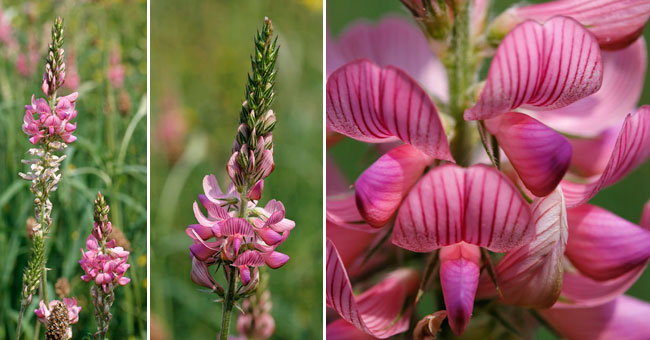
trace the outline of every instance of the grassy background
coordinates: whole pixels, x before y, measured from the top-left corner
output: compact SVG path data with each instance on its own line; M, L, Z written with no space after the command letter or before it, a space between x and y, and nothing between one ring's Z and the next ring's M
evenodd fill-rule
M639 221L643 206L649 197L650 189L650 161L645 164L616 184L600 192L591 202L607 209L635 223ZM330 33L335 37L348 25L359 19L372 20L377 20L388 14L403 16L410 19L410 15L398 0L387 0L383 1L365 0L352 1L342 0L328 0L327 5L327 27ZM330 150L335 157L345 173L352 180L362 172L373 160L373 151L364 144L347 139ZM643 275L627 293L650 302L650 268ZM503 0L501 1L492 1L490 16L494 17L518 1ZM650 104L650 72L646 71L646 79L639 105ZM554 339L554 337L543 329L538 335L538 339ZM650 26L646 26L644 33L646 40L650 40ZM527 1L533 3L542 1Z
M213 301L215 297L203 292L190 279L189 239L184 231L188 224L196 223L192 208L196 195L202 193L202 177L213 172L222 185L226 186L225 164L230 156L252 51L254 35L266 15L272 19L280 43L277 100L273 106L278 122L274 133L276 169L265 182L263 203L274 197L285 204L287 217L296 221L296 228L278 250L291 256L291 260L281 269L268 270L276 329L273 339L316 339L322 336L322 59L322 2L310 0L278 2L264 1L195 1L192 6L174 0L159 0L151 3L151 92L152 124L151 187L151 298L152 328L156 338L214 338L220 326L221 306Z
M70 1L11 1L3 1L2 10L11 23L17 43L17 50L11 50L0 42L0 339L13 339L17 321L23 269L27 262L30 244L26 236L25 220L34 213L29 182L18 178L18 172L28 170L20 162L31 145L21 130L25 106L32 95L43 96L40 89L47 45L50 41L50 29L55 16L62 16L65 21L65 50L69 77L75 59L80 78L76 140L66 151L67 158L62 167L63 176L57 191L53 193L53 228L47 241L48 267L48 298L55 298L54 284L62 276L70 281L72 292L82 307L79 323L72 326L75 340L96 330L93 307L90 303L89 284L81 281L82 270L77 262L92 227L93 202L98 190L105 194L112 209L111 218L114 226L122 230L131 244L130 268L126 276L132 279L131 284L116 289L116 302L112 308L114 316L109 333L111 339L144 339L146 335L146 54L146 0L74 2ZM126 74L123 88L117 90L108 84L107 73L110 50L119 47ZM17 53L26 53L30 44L37 48L37 58L30 74L20 75L15 66ZM24 316L23 339L33 339L36 321L34 313L38 300L36 297ZM71 93L70 89L62 89L59 94ZM118 157L120 148L124 151L122 158Z

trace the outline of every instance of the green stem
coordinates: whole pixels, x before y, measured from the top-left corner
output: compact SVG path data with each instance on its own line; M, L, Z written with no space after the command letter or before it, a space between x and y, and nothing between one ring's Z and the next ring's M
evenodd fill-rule
M21 304L21 307L18 319L18 322L16 332L16 338L14 339L19 340L20 338L20 336L22 321L26 307L26 300L23 300Z
M222 323L221 328L220 339L227 340L229 335L230 322L231 318L232 311L234 304L235 287L236 283L237 272L237 268L233 267L229 277L228 289L227 294L224 300L224 303L222 315Z
M465 166L469 163L472 144L472 134L473 130L463 118L464 111L468 105L469 101L467 90L470 86L474 68L472 64L470 55L471 47L469 24L469 2L463 2L465 3L455 4L453 9L454 15L454 24L451 31L450 54L445 60L445 65L448 71L449 85L449 113L456 121L455 133L450 145L452 154L459 165Z

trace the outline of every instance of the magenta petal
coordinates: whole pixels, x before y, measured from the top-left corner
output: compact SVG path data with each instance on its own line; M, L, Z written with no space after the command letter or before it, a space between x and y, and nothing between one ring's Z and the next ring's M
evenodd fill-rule
M447 100L448 96L446 69L432 51L425 37L419 28L411 22L400 16L391 16L382 19L377 23L370 23L364 22L356 23L341 34L337 42L333 42L332 38L328 36L327 57L327 71L328 75L345 63L364 58L369 59L381 67L392 65L402 69L407 73L411 75L429 92L443 100Z
M381 68L368 60L359 60L342 66L328 78L326 87L327 97L327 125L335 131L361 141L375 143L391 141L397 138L414 146L424 153L437 159L452 160L446 136L436 109L428 94L411 78L404 71L392 66Z
M395 148L380 158L361 174L355 183L356 197L356 203L360 213L369 224L375 227L382 227L388 222L395 212L406 194L419 178L427 165L434 161L411 145L405 144Z
M580 272L596 280L608 280L619 276L644 265L650 258L650 232L613 214L599 207L584 204L578 207L568 210L569 238L566 251L566 255Z
M264 253L263 255L265 263L271 268L276 269L281 267L291 258L287 255L276 251L271 251L273 252Z
M554 308L540 311L541 315L560 334L570 340L581 340L585 339L596 340L622 339L629 340L645 340L650 339L650 324L647 319L650 314L650 304L634 298L623 295L611 302L593 307L579 308Z
M252 250L247 250L238 256L235 260L232 265L235 266L246 266L259 267L264 265L264 259L262 255L258 251Z
M601 88L595 93L568 106L556 110L540 112L532 112L533 116L552 128L575 136L594 137L611 127L619 127L628 113L635 111L643 89L647 63L647 52L645 40L641 37L633 44L622 50L602 53L603 63L603 80Z
M274 231L270 228L269 227L265 227L256 230L256 234L268 245L274 245L278 243L278 242L282 240L282 235Z
M646 0L564 0L562 1L551 1L546 3L519 7L510 11L505 15L511 15L515 23L519 20L531 19L542 22L556 15L562 15L572 17L589 29L593 33L601 47L609 50L623 48L637 39L642 33L644 25L650 17L650 3Z
M573 149L570 170L572 173L582 177L588 177L602 174L606 167L609 161L611 153L615 146L620 127L619 125L605 130L595 137L590 137L584 138L576 137L568 139Z
M428 252L441 247L454 244L461 241L487 248L496 252L504 252L518 247L532 240L535 230L529 226L530 208L519 192L505 176L494 168L482 165L476 165L466 169L452 164L447 164L436 168L425 174L409 193L398 212L393 234L393 243L398 246L415 252Z
M359 257L365 252L367 252L371 243L377 236L380 229L376 229L368 227L368 230L351 229L343 227L329 221L326 222L326 236L336 247L342 262L348 269L349 273L353 261ZM353 275L353 273L348 274Z
M345 228L350 229L368 232L375 230L375 229L366 223L358 210L354 193L335 195L334 197L327 197L326 204L326 219L328 223L332 223Z
M577 272L571 272L565 271L561 295L560 299L552 308L567 308L597 306L610 301L625 293L637 280L645 270L646 266L640 266L635 269L611 280L601 281L596 281Z
M547 308L552 306L560 294L563 276L563 265L562 260L568 237L567 214L561 190L559 186L554 192L544 198L536 198L532 205L532 214L530 222L536 231L536 236L533 241L515 250L508 252L496 267L496 277L503 296L503 302L531 308Z
M579 23L568 17L554 17L542 25L532 21L525 22L513 29L501 42L491 63L485 86L476 105L465 111L465 120L481 120L491 118L520 107L550 110L566 106L597 91L601 86L603 70L600 50L594 37Z
M249 236L249 237L254 235L254 229L246 219L242 218L231 218L224 220L221 224L221 233L225 236L233 236L237 235L244 236Z
M412 308L403 311L405 300L410 296L414 295L418 288L419 280L419 273L409 269L400 269L391 273L379 283L355 298L348 276L335 247L331 241L327 240L326 245L327 249L326 274L326 296L327 306L333 309L345 320L364 332L378 338L384 339L407 330L409 326L409 321Z
M565 137L531 117L521 113L510 112L490 120L486 121L486 127L497 138L499 145L503 150L512 164L524 184L535 196L542 197L546 196L554 190L564 176L569 167L572 155L572 146Z
M203 240L207 240L214 236L214 235L211 228L198 224L193 224L188 226L186 230L186 234L192 238L196 237L197 236L201 238Z
M457 244L441 248L439 255L441 264L440 269L440 279L450 327L456 336L460 336L464 331L471 318L474 300L479 278L479 264L481 256L480 251L478 247L461 242Z
M357 328L352 324L343 319L339 319L330 323L326 327L326 339L331 340L372 340L376 339L375 337L366 333L362 331Z
M650 200L645 204L640 222L640 226L645 229L650 230Z
M244 286L250 283L251 277L250 273L250 269L246 266L245 265L237 267L239 268L239 273L241 281Z
M584 183L575 183L565 179L561 182L568 208L569 207L574 207L586 202L594 196L603 188L612 185L644 162L650 155L650 106L646 105L640 108L635 114L627 116L624 122L613 150L608 164L601 176L597 178L590 178Z

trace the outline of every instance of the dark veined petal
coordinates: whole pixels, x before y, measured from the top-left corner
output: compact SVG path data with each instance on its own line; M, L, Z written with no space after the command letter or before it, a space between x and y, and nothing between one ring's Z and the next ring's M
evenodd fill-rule
M496 267L496 277L503 296L503 302L531 308L547 308L552 306L560 294L562 288L563 270L562 258L566 247L568 232L566 209L560 186L554 192L545 197L535 199L532 205L532 213L530 224L536 229L536 238L531 242L506 254Z
M489 249L496 252L503 252L514 249L532 240L535 230L529 227L530 208L519 192L505 176L495 169L484 165L476 165L466 169L452 164L448 164L432 169L414 186L399 209L393 234L393 243L398 246L415 252L429 252L444 246L451 245L462 241Z
M326 89L327 95L326 116L328 126L335 131L360 141L372 143L386 142L399 139L414 146L424 153L437 159L452 161L446 136L435 106L425 91L407 74L394 66L380 67L368 60L363 59L346 64L328 77Z
M593 35L573 19L565 17L554 17L542 25L532 21L527 21L518 26L507 35L499 46L490 66L485 85L475 106L465 111L465 120L478 120L491 118L519 107L549 110L566 106L595 92L601 87L603 68L600 49Z
M635 114L628 115L624 122L607 166L599 178L590 178L583 182L576 183L566 179L561 182L566 201L568 207L574 207L586 202L594 196L602 189L615 183L644 162L650 155L650 106L646 105L640 108Z
M556 15L562 15L572 17L589 29L594 35L602 48L610 50L623 48L637 39L642 33L644 25L650 17L650 1L646 0L565 0L559 1L555 0L540 4L517 7L505 12L497 21L503 21L513 25L526 19L531 19L542 22Z
M434 160L410 145L404 144L393 149L381 157L360 175L355 184L356 203L360 213L367 223L375 227L382 227L389 221L410 189L417 181L422 174L426 166Z
M364 332L378 338L387 338L393 335L404 332L408 329L410 316L412 308L403 311L405 300L417 292L420 277L418 273L410 269L400 269L392 272L379 283L357 297L355 297L346 271L335 247L331 241L327 240L326 245L327 249L326 274L326 296L327 306L333 309L345 320Z
M510 112L486 121L486 127L496 137L499 144L508 158L524 184L535 196L542 197L549 195L557 186L568 170L572 156L572 148L567 138L531 117L522 113Z

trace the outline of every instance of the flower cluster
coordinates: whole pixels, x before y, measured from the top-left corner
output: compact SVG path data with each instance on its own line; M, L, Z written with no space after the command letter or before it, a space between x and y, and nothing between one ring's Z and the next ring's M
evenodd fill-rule
M214 175L205 176L203 182L204 194L198 195L198 200L207 212L207 217L195 200L194 211L198 224L189 225L185 232L192 240L190 251L192 258L191 278L196 283L208 288L222 297L224 304L220 338L225 339L228 335L231 312L235 301L259 292L260 273L259 268L266 265L274 269L281 267L289 260L289 256L274 250L286 240L295 225L293 221L285 218L285 208L281 202L272 199L263 207L258 206L263 192L264 180L274 170L272 131L276 123L275 115L269 107L275 98L274 85L276 72L275 67L278 49L273 38L271 21L267 18L262 29L255 38L255 52L251 59L252 69L246 88L246 98L242 106L239 123L230 159L227 164L226 169L231 181L226 192L222 191ZM209 266L223 267L228 286L225 290L212 276ZM237 285L237 274L242 285Z
M77 138L71 134L76 130L76 123L70 123L76 117L75 102L79 94L75 92L67 96L56 98L56 102L54 110L52 111L49 104L46 99L40 98L36 99L32 96L31 104L25 106L25 114L23 126L23 130L30 138L30 142L35 145L47 135L51 137L58 136L65 143L73 143Z
M92 231L86 241L86 251L81 249L82 257L79 263L85 274L80 277L83 281L95 283L91 287L92 300L95 307L95 316L97 321L98 331L95 336L102 339L106 334L111 317L110 308L114 301L114 288L118 285L124 286L129 283L130 279L124 276L129 267L128 260L129 252L116 245L115 239L108 240L113 228L108 218L110 209L102 194L98 192L98 196L95 201L94 220Z
M240 335L247 339L267 339L271 337L275 328L275 322L270 313L271 309L270 293L267 289L260 296L254 295L246 299L242 304L242 310L245 312L239 316L237 322L237 329Z
M70 325L78 322L81 309L77 304L76 298L63 298L62 301L56 300L52 300L46 305L44 301L40 301L39 308L34 311L39 321L46 325L46 339L55 339L66 340L72 338L72 331Z
M217 284L210 275L207 266L225 262L238 269L242 284L247 285L258 276L258 267L266 265L274 269L281 267L289 260L288 256L274 250L286 240L295 225L293 221L285 218L285 209L281 202L274 200L269 201L263 208L256 206L255 202L249 201L242 203L237 194L234 184L230 185L229 189L226 193L222 192L214 175L205 176L203 183L205 194L198 197L201 204L208 212L206 217L200 209L198 203L194 201L194 210L198 223L189 225L185 232L193 241L190 250L193 257L192 278L196 283L212 289L217 289ZM242 208L240 204L246 204L249 216L245 218L237 217ZM252 274L249 268L253 268Z
M360 24L347 30L338 41L328 42L327 97L328 147L346 136L367 143L380 143L380 157L358 177L352 189L333 164L327 164L327 303L339 315L327 325L327 337L358 338L368 335L383 339L409 330L409 320L422 295L437 287L445 302L419 322L412 336L419 338L433 337L445 318L457 337L464 333L473 318L494 318L480 331L486 337L503 337L514 328L519 336L530 337L540 319L568 339L649 339L650 330L643 320L650 309L649 304L621 295L635 282L650 260L648 217L638 226L587 202L602 189L615 183L650 158L650 106L636 107L643 87L647 59L645 43L639 32L650 16L650 8L641 1L587 0L551 1L545 4L514 7L484 28L489 1L403 1L424 33L401 19L387 18L377 25ZM424 260L418 253L429 253L419 287L417 275L396 275L397 248L408 250L413 258ZM382 281L355 298L352 285L368 287L367 272L392 270ZM477 83L479 65L487 55L493 57L485 81ZM606 319L610 322L597 328L578 325L592 325ZM430 18L448 17L442 27ZM496 300L492 303L474 304L475 300ZM487 312L472 316L477 307ZM381 299L388 294L395 299Z

